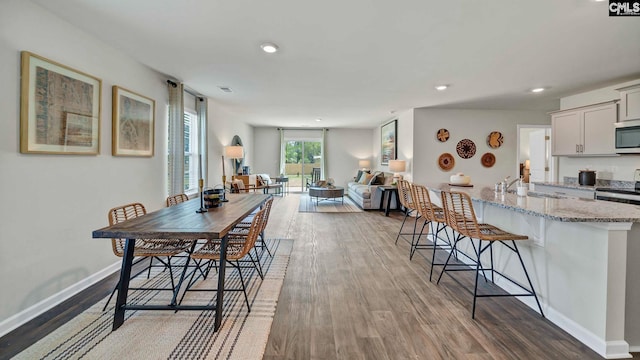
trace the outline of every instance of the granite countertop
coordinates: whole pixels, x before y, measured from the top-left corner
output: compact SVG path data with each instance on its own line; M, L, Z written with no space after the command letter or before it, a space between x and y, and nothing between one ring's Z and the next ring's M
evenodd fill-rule
M533 182L534 186L538 184L542 185L576 189L593 191L597 188L605 187L616 188L635 188L635 182L628 181L616 180L596 179L596 183L594 186L580 185L577 177L564 177L562 182Z
M533 182L534 186L537 185L553 186L556 187L569 188L583 190L596 191L594 190L598 187L604 187L602 186L598 186L580 185L579 183L563 182Z
M451 186L445 183L425 184L430 189L434 191L440 190L464 192L469 194L473 200L508 209L518 212L564 222L640 222L640 206L600 200L557 197L549 197L540 195L520 197L513 193L500 194L495 192L493 185L489 186L476 185L472 187L463 187Z

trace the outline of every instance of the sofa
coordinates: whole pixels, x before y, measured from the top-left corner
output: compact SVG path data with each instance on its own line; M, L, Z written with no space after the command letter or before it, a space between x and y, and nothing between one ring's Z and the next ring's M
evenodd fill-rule
M364 182L360 181L361 173L360 171L353 181L347 183L347 195L356 205L365 210L375 210L380 209L380 204L382 192L377 190L380 185L391 185L393 182L393 174L384 172L375 172L371 175L377 176L377 180ZM391 199L391 209L396 209L397 207L395 196ZM382 174L382 179L378 176L375 175Z

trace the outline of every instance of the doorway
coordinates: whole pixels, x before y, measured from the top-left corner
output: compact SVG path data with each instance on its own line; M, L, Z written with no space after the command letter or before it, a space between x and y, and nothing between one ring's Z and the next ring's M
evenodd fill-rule
M526 182L557 182L557 164L554 157L551 154L551 125L521 125L517 125L518 137L517 173L524 177Z
M306 183L311 181L311 175L314 168L321 168L322 158L322 142L314 140L287 140L285 146L284 166L285 174L289 179L290 191L299 192L304 191Z

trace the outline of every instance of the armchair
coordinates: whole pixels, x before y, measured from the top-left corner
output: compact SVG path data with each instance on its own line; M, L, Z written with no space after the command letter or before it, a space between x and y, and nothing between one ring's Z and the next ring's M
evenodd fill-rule
M312 169L311 178L306 178L305 191L308 191L309 187L316 186L316 184L320 181L321 173L321 169L319 168L314 168Z

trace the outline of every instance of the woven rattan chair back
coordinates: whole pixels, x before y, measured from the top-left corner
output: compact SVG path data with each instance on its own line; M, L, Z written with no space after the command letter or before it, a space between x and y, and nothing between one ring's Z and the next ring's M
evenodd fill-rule
M146 210L144 206L140 203L132 203L129 204L113 208L109 210L108 215L109 225L111 226L122 222L128 220L136 218L146 214ZM125 239L112 239L112 250L116 256L122 257L124 253Z
M263 232L266 228L270 214L272 206L273 201L273 197L270 197L265 203L263 207L262 206L262 210L264 210L264 220L262 224L262 227L261 232Z
M414 199L414 205L419 215L428 221L433 221L441 223L444 223L445 221L443 209L435 205L431 200L429 190L425 186L416 184L411 184L412 195L412 199Z
M188 196L185 194L178 194L167 197L166 202L166 206L168 207L176 205L180 203L185 202L189 200Z
M399 199L401 204L407 209L412 210L416 210L414 202L412 198L411 189L412 184L406 180L399 180L397 183Z
M242 235L243 242L236 242L230 241L228 247L226 260L231 261L238 260L246 256L255 245L255 243L263 227L263 223L265 222L265 209L263 208L255 214L246 235ZM220 257L220 240L210 240L202 247L195 252L191 254L191 257L197 259L207 259L218 260ZM228 251L231 246L240 247L242 248L237 251Z
M442 198L445 216L447 225L462 235L472 238L480 239L484 239L483 235L480 230L480 227L477 221L471 199L468 194L460 192L454 192L442 191Z

